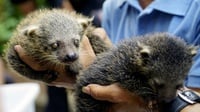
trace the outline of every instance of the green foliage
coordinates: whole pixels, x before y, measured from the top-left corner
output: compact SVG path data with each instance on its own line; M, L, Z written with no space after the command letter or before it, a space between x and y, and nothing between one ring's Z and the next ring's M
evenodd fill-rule
M9 0L0 0L0 55L1 55L4 48L4 44L11 38L13 30L17 27L16 26L19 22L23 16L18 12L17 8L10 3ZM41 8L46 7L46 0L36 0L36 1L38 8Z
M14 13L14 9L10 8L12 7L10 3L9 4L8 0L1 0L0 3L0 8L1 6L0 11L0 53L1 55L4 47L4 44L9 40L12 34L13 29L15 28L18 23L19 19L18 17L14 17L13 15Z
M38 8L42 8L47 7L46 1L49 1L47 0L36 0L36 2L38 6Z

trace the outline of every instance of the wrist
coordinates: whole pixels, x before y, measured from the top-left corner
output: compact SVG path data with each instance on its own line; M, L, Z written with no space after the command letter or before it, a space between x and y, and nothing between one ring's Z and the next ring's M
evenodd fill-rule
M189 105L183 108L180 112L199 112L200 108L200 103L196 103L198 104L190 105Z
M185 108L185 107L190 106L195 104L200 103L200 96L198 94L191 90L187 90L183 91L182 90L179 94L178 92L178 95L174 100L170 102L169 106L169 110L167 111L172 112L179 112Z

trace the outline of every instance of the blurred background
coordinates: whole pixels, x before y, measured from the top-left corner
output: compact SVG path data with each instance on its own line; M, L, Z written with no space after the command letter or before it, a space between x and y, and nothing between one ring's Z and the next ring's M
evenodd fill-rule
M38 93L34 103L36 112L70 112L69 108L68 107L68 100L66 96L66 92L65 88L59 88L51 86L48 86L41 82L37 81L30 80L26 78L24 78L13 73L6 68L4 63L2 60L2 54L5 47L4 47L7 41L8 42L12 35L12 34L20 20L26 16L26 15L35 10L45 8L61 8L64 10L75 11L82 14L87 16L94 17L93 24L98 27L101 27L101 21L102 11L101 11L104 0L0 0L0 108L0 112L4 112L2 110L3 97L2 93L3 94L2 90L3 86L11 85L21 83L29 83L31 82L39 84L39 93ZM20 93L20 89L16 89L15 93L10 93L11 95ZM11 112L15 112L15 110L11 108ZM14 103L14 100L10 103Z

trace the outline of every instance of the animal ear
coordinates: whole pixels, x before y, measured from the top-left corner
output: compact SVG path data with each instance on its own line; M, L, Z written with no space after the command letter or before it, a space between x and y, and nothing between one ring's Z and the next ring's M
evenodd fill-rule
M197 53L199 48L199 46L195 46L191 45L192 46L189 46L188 50L189 48L189 53L192 54L190 55L194 57Z
M38 35L36 33L39 28L39 27L35 25L33 25L26 27L22 32L23 34L29 37L34 37L34 35Z
M141 57L146 58L148 58L150 55L151 51L149 47L149 46L141 44L140 42L137 42L138 45L140 50L139 51L139 52L141 56Z
M90 18L86 18L88 19L84 18L79 18L78 21L80 25L81 25L84 30L87 29L88 26L91 25L94 18L94 17Z

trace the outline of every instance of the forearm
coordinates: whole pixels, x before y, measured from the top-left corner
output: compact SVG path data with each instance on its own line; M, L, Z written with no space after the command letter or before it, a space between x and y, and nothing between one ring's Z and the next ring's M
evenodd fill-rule
M4 83L3 70L4 72L3 68L4 69L2 60L1 59L0 57L0 84L3 84Z
M200 88L192 88L190 87L189 89L193 90L199 94L200 94Z
M198 104L190 105L189 105L182 109L180 112L199 112L200 108L200 103L196 103Z

